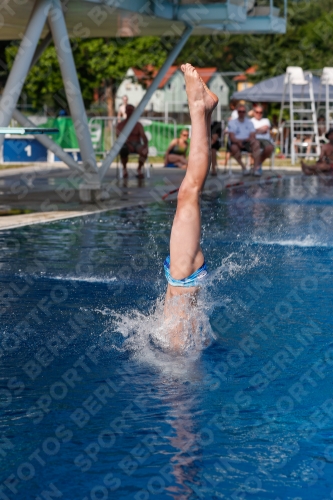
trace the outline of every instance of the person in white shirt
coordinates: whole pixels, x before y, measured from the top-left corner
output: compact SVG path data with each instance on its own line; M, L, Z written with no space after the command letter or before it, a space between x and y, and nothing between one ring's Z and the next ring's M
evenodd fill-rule
M261 152L260 165L268 158L270 158L274 150L274 145L270 134L271 124L267 118L263 118L263 110L262 106L258 105L253 108L254 117L251 120L255 128L256 137L260 144Z
M251 170L247 170L242 160L242 150L252 154L254 162L254 175L259 176L261 175L260 170L260 146L259 142L256 138L256 133L255 128L251 120L246 117L246 110L245 105L239 104L237 109L238 113L238 118L229 122L228 125L230 145L230 151L232 155L240 165L243 171L243 175L249 175Z

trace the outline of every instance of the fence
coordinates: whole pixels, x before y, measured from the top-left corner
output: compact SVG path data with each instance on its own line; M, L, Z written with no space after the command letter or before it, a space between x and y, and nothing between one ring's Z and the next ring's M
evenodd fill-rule
M145 118L141 118L140 123L142 124L148 139L149 149L149 156L159 156L164 154L171 140L175 138L183 127L185 126L177 124L175 119L171 118L168 118L167 123L161 122L158 118L152 117ZM95 152L98 155L105 156L112 147L116 140L116 135L117 117L94 117L89 120L89 126Z
M172 139L178 136L181 129L186 128L190 130L190 126L186 125L178 125L175 119L170 117L167 119L167 123L161 122L159 117L145 117L140 120L143 126L148 139L149 151L149 156L160 156L164 155ZM90 133L95 153L101 157L105 157L112 147L116 140L117 117L94 117L89 120ZM71 117L62 117L52 118L48 117L37 124L43 127L56 128L60 131L56 134L52 135L52 139L65 150L78 151L79 147L73 122Z

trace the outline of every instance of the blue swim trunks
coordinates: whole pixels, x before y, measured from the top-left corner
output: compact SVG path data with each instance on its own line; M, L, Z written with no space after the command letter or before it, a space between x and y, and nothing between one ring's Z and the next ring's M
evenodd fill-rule
M170 271L170 255L164 260L164 269L166 278L169 284L173 286L180 287L195 287L200 286L201 282L208 274L208 273L205 261L202 266L191 275L189 277L179 280L172 278Z

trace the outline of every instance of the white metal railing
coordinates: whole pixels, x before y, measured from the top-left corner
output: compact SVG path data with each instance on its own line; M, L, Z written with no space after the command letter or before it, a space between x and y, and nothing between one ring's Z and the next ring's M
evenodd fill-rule
M289 121L284 122L279 128L278 137L278 141L280 145L280 150L281 154L288 158L296 157L294 159L300 158L317 157L318 155L317 147L318 145L315 139L315 134L313 130L310 130L311 124L308 120L294 120L293 122L295 126L294 137L292 137L291 130L291 122Z

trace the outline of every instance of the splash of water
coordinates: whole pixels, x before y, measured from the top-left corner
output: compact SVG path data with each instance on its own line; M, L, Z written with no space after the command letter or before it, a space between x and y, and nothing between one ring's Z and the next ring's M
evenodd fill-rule
M106 327L100 339L103 344L107 344L109 348L129 354L131 358L149 365L178 374L201 356L203 350L207 348L215 339L215 335L210 324L210 318L215 307L221 307L221 303L228 301L228 297L216 296L216 284L220 281L227 282L236 276L247 272L252 268L258 265L260 259L258 255L251 254L240 262L238 255L231 253L222 260L220 265L213 271L209 275L199 292L195 306L191 305L166 321L164 311L164 292L156 300L145 312L135 309L122 313L105 309L101 312L104 316L108 316ZM181 348L175 350L171 338L176 330ZM180 305L174 304L175 313Z
M180 319L175 316L169 321L165 321L164 310L164 296L160 296L147 312L143 313L136 309L127 312L123 314L112 312L110 316L108 323L101 337L103 344L108 343L110 349L114 348L120 351L129 353L135 360L175 374L175 370L178 375L188 367L188 363L194 362L200 356L202 351L212 342L214 335L209 322L208 308L204 299L203 289L198 296L196 306L188 309L184 317ZM175 350L172 344L172 331L176 331L179 336L181 347Z

